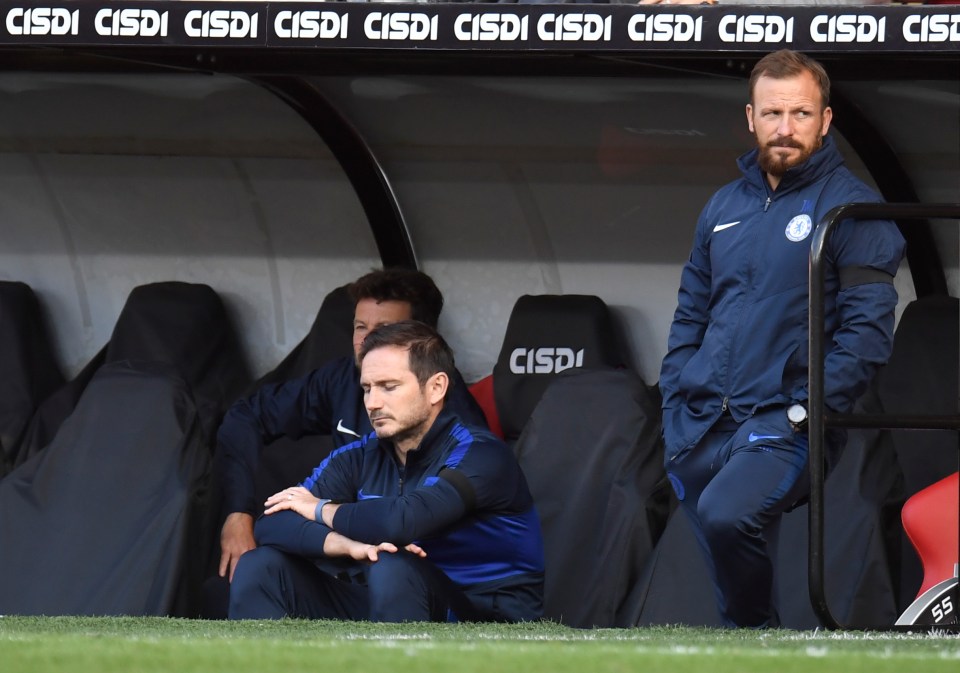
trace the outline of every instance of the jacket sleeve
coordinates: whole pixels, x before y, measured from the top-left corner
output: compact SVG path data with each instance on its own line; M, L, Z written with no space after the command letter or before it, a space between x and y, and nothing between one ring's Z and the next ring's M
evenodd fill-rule
M447 467L436 477L427 478L419 487L401 496L366 500L340 506L334 518L333 529L349 538L373 544L386 541L401 545L433 536L474 512L487 511L504 511L518 504L517 494L527 492L519 466L507 447L500 442L482 440L473 445L455 467Z
M678 296L678 302L668 338L667 353L663 360L660 375L660 387L663 399L662 406L666 409L679 406L679 379L681 371L701 346L709 318L708 309L711 291L711 267L707 229L704 225L705 215L700 215L694 245L689 258L683 268Z
M831 242L838 286L836 298L836 327L824 359L825 387L825 404L829 409L843 413L851 411L856 400L863 394L879 368L888 361L892 351L896 308L898 297L893 281L904 253L905 243L894 223L889 221L845 221L838 226Z
M270 515L261 515L255 525L255 538L258 544L271 546L286 552L313 558L324 556L323 548L327 535L332 530L321 522L310 520L295 512L284 510ZM355 499L363 463L362 455L367 442L373 434L335 450L319 465L302 485L318 497L327 498L335 502L347 502Z
M466 504L455 487L444 479L439 479L431 484L422 486L403 496L371 499L341 505L334 518L333 529L351 539L372 544L391 542L400 546L427 537L446 528L460 519L467 513Z
M332 367L324 367L301 378L279 384L264 386L249 397L233 404L226 414L217 434L217 468L224 495L224 504L226 513L243 512L253 514L260 509L255 501L255 474L259 464L259 452L264 445L282 435L296 438L306 434L330 433L330 408L328 391Z
M362 483L363 453L368 442L375 438L375 434L371 433L365 437L334 450L312 472L300 485L317 497L329 499L337 503L353 502L356 498L358 489Z
M269 546L288 553L313 558L324 556L324 545L327 535L332 530L322 523L309 520L290 510L284 510L273 514L260 516L255 525L254 533L257 544L263 546Z

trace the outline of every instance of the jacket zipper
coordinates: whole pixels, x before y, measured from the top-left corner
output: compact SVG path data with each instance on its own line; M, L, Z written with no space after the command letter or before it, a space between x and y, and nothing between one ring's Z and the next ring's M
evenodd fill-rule
M725 394L722 400L721 415L727 412L729 404L729 395ZM768 193L765 200L763 208L763 212L766 213L772 203L773 196ZM728 365L729 363L729 353L728 355ZM742 311L742 305L741 308Z

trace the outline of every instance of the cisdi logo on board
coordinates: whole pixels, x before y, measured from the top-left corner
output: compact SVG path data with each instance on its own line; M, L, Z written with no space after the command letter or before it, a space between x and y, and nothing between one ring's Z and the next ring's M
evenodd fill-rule
M26 8L19 7L9 10L5 19L5 26L8 33L13 36L52 36L79 35L80 14L79 10L70 10L59 7L55 8L38 6Z

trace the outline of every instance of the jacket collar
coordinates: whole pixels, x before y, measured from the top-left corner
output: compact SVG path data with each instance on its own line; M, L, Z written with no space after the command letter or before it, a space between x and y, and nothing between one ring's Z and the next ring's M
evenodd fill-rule
M828 134L824 138L822 146L805 162L799 166L788 169L779 184L775 194L780 194L812 183L831 172L843 163L843 158L836 146L832 136ZM738 158L737 163L747 182L765 194L771 193L771 189L765 175L759 166L758 159L759 149L755 148Z
M417 447L406 454L406 467L426 460L435 453L443 450L443 442L439 441L459 419L455 413L447 408L446 404ZM381 448L392 456L397 456L393 442L388 440L377 440Z

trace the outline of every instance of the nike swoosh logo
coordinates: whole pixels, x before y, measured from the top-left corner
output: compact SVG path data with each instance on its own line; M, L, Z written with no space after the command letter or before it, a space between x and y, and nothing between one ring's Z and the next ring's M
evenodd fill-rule
M713 230L714 232L718 232L732 227L738 225L741 221L735 221L730 223L720 224L716 225Z
M761 440L776 439L782 439L782 436L768 435L760 435L756 433L751 432L748 437L748 441L752 443L753 442Z
M338 422L336 429L339 432L357 437L357 438L361 438L361 435L350 429L344 426L341 418Z
M379 495L365 494L361 488L358 492L358 500L362 500L373 499L381 498L383 496Z

